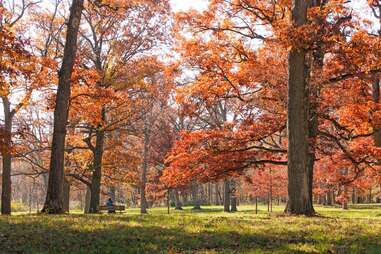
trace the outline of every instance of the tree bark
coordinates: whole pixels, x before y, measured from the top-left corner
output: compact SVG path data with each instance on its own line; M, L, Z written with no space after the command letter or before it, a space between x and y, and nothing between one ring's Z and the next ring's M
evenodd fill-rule
M215 205L220 205L219 190L219 182L217 182L214 184L215 188L215 194L214 192L215 196L214 194L215 198Z
M6 146L6 150L2 152L2 183L1 206L1 214L6 215L11 215L11 203L12 191L11 176L12 156L11 152L12 132L12 121L13 115L10 107L10 102L7 97L2 97L3 101L4 119L4 129L5 133L4 142Z
M258 198L256 195L255 200L255 213L258 214Z
M101 127L97 129L96 134L96 142L94 152L93 169L90 190L91 188L90 207L89 212L92 213L96 213L99 211L100 195L101 186L102 170L102 164L104 141L104 132Z
M316 151L316 141L318 134L319 123L318 118L318 109L319 107L318 98L320 94L320 89L318 83L313 86L309 87L309 98L308 127L308 139L309 143L308 156L307 170L308 178L308 182L309 198L312 203L313 197L313 176L314 168L316 157L315 155ZM323 70L324 52L319 48L314 52L313 57L313 61L312 66L314 75L319 77L323 74Z
M342 209L347 210L348 210L348 197L347 193L348 195L347 191L348 192L347 188L348 188L345 184L343 187L343 194L345 197L345 198L342 202Z
M229 179L225 179L224 182L224 211L226 212L230 212L230 199L231 201L230 192L230 183Z
M368 203L373 203L373 197L372 193L372 189L370 186L368 198Z
M208 189L207 187L208 195L208 205L211 205L212 203L212 183L210 182L208 182Z
M357 191L355 187L353 187L352 192L352 204L356 204L357 202Z
M310 174L308 166L309 158L309 142L308 138L309 134L308 125L309 118L308 114L309 106L308 79L308 68L306 64L306 49L298 48L294 46L291 50L288 57L288 193L289 197L285 212L291 214L297 215L301 214L306 215L313 215L314 211L310 191ZM292 22L295 28L307 24L307 18L308 0L292 0Z
M328 206L332 206L333 204L333 197L331 196L333 196L331 191L330 191L326 193L327 204Z
M270 178L269 185L268 206L268 211L271 212L272 212L272 204L273 206L272 201L273 201L272 192L272 171L270 168Z
M193 203L194 205L193 210L201 210L201 204L199 196L198 183L194 183L192 187L192 197Z
M231 202L230 200L231 206L230 211L232 212L236 212L238 211L237 207L237 203L238 199L237 198L236 183L234 179L231 179L230 182L230 192Z
M373 101L376 103L380 103L380 80L378 77L374 82L372 88L372 93ZM378 124L374 126L374 134L373 136L374 142L377 147L381 147L381 124Z
M65 213L69 213L70 207L70 182L66 179L64 179L63 192L63 209Z
M90 204L91 194L91 190L90 186L86 186L85 201L84 213L89 213L90 211Z
M140 210L141 214L143 214L147 213L147 209L146 190L147 177L148 165L148 157L150 137L150 129L147 117L146 115L146 119L144 121L144 141L143 156L142 169L141 182L141 186L140 195L141 193L140 200Z
M373 84L372 89L372 93L373 101L376 103L380 103L380 80L379 76L377 76ZM381 124L376 124L378 125L373 126L374 130L374 134L373 136L374 142L377 147L381 147ZM379 8L379 23L381 26L381 8ZM381 38L381 28L378 33L379 38Z
M174 192L175 196L174 194L175 200L175 210L183 210L179 195L178 190L175 189Z
M64 212L62 201L64 170L64 156L66 132L66 126L68 117L69 103L71 88L71 79L77 48L77 39L83 7L83 0L73 0L72 3L69 20L67 26L67 30L66 39L62 64L59 74L58 88L57 92L55 109L54 114L54 124L50 163L50 169L47 194L44 206L42 212L57 214Z

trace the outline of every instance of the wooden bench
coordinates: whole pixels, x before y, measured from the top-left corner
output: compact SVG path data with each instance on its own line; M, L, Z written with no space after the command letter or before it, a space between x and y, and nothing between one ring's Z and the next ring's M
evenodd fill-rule
M109 206L105 205L103 206L99 206L99 210L100 212L105 211L118 211L122 212L125 211L125 206L123 205L117 205Z

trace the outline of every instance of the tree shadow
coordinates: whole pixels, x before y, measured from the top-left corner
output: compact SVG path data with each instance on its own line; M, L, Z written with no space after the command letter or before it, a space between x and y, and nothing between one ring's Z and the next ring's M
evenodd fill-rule
M234 253L316 253L315 245L322 245L331 246L331 249L320 253L380 253L381 246L377 241L379 236L369 235L358 231L356 236L347 237L343 236L340 240L334 241L326 239L316 239L309 234L303 235L298 231L288 230L282 235L276 232L252 232L246 233L234 231L234 224L230 230L213 231L219 220L211 220L209 226L211 230L207 228L200 231L190 231L181 226L168 225L164 219L169 219L169 217L152 215L144 216L98 216L78 215L50 216L43 215L39 216L20 216L21 218L12 218L0 219L0 253L71 253L75 254L90 253ZM162 225L153 225L147 224L151 219L156 219L158 224L162 221Z

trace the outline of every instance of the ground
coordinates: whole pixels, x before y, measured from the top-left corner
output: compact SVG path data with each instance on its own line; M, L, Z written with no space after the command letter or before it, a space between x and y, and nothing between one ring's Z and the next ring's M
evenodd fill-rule
M172 210L170 215L166 214L166 209L162 208L151 209L148 215L140 216L137 209L128 209L126 213L120 214L85 215L81 214L59 215L26 215L0 216L0 253L98 253L251 253L340 253L345 254L354 253L381 254L381 209L352 209L348 211L344 211L338 208L328 208L318 207L319 217L312 218L283 216L281 212L282 207L274 207L275 212L270 215L265 212L266 208L260 205L260 214L255 214L253 206L240 206L239 212L229 214L222 212L222 207L208 207L198 213L188 208L183 211L176 212Z

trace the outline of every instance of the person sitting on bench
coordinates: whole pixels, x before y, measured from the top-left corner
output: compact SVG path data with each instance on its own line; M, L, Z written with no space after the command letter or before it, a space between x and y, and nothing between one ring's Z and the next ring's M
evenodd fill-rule
M113 206L114 206L113 202L111 198L109 198L106 203L107 206L109 206L108 213L115 213L115 210Z

